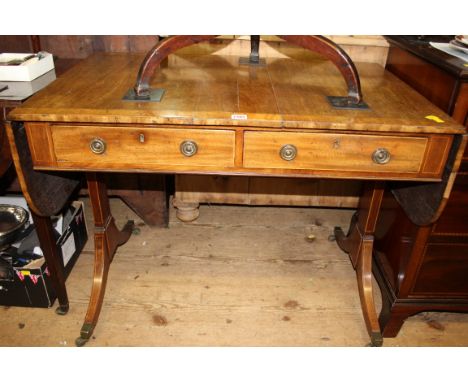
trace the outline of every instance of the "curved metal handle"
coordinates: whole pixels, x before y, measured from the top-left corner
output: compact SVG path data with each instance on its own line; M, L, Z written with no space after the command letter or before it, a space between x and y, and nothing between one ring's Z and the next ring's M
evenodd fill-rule
M89 146L91 151L95 154L99 155L103 154L106 150L106 143L103 139L99 138L93 138L90 143Z
M295 159L297 155L297 147L291 144L287 144L283 146L282 146L279 153L281 158L286 161L291 161Z
M187 140L188 141L183 141L180 145L180 150L183 155L187 157L191 157L195 155L197 153L198 149L198 147L195 141Z
M362 97L359 76L355 66L348 54L334 42L322 36L310 36L284 35L279 37L286 41L322 55L331 61L338 69L343 76L348 88L348 95L344 101L345 106L357 105L362 103ZM153 75L155 70L166 57L177 50L203 41L208 41L218 36L214 35L199 35L189 36L184 35L180 36L172 36L162 40L151 49L146 56L140 67L137 79L133 89L137 99L150 98L150 90L149 83Z
M385 164L389 162L391 158L390 152L387 149L383 148L379 148L373 152L372 156L372 160L377 164Z

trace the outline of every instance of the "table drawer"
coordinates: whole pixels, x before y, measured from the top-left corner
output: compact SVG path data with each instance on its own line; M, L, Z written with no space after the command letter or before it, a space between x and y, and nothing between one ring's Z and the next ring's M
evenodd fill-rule
M103 127L55 125L51 127L51 134L54 152L58 165L65 168L67 164L89 168L134 169L134 168L151 169L161 166L169 167L176 166L184 166L188 168L201 166L232 167L234 162L235 132L226 130L217 130L158 128L145 128L102 126Z
M423 162L428 140L427 138L402 137L324 133L255 132L247 131L244 137L244 167L249 168L307 169L318 170L373 172L419 172Z

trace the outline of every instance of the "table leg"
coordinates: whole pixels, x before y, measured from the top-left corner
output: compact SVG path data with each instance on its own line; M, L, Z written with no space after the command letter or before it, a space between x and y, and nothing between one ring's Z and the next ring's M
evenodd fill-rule
M95 245L95 251L94 274L90 300L84 322L80 332L80 337L77 338L75 342L77 346L82 346L89 340L97 323L103 302L109 268L117 248L128 240L131 234L134 225L133 221L128 221L120 232L116 226L114 218L111 214L106 185L101 176L94 173L88 173L87 178L89 194L93 212L95 229L94 237Z
M56 243L56 239L54 235L54 229L50 217L45 217L35 214L31 208L30 210L31 214L39 242L50 273L50 278L58 299L59 305L56 310L57 314L63 315L67 313L69 309L69 303L65 283L65 276L63 260L58 250Z
M376 225L384 192L384 184L380 181L366 184L364 192L360 199L358 210L352 221L348 234L346 236L340 227L335 227L335 237L340 248L349 254L352 264L356 271L359 292L365 323L373 346L381 346L383 342L373 296L372 275L372 267L374 235Z

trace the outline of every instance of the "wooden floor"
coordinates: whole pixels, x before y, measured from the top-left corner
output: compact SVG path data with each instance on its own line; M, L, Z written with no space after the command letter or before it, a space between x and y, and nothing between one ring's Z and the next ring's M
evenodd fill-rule
M336 224L347 228L352 211L308 208L217 206L202 206L199 220L190 224L179 222L171 210L170 229L152 229L145 226L120 200L116 199L111 202L119 225L129 218L135 219L138 227L127 244L119 248L111 268L105 300L98 325L88 346L365 346L369 342L362 316L354 272L347 256L327 239ZM92 279L93 255L93 241L90 237L67 282L71 308L67 316L57 316L53 309L0 307L0 346L74 346L74 339L78 336L85 313ZM468 346L468 315L451 313L423 313L408 319L397 338L384 340L384 346ZM85 198L88 230L92 232L89 204Z

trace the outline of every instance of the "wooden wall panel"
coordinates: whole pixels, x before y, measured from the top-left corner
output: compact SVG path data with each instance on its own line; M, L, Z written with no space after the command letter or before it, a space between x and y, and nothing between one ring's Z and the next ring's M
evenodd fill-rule
M159 41L159 37L155 35L153 36L127 36L123 35L107 36L99 35L69 36L46 36L40 36L41 48L51 53L55 56L61 58L85 58L94 53L102 51L109 52L146 52Z
M150 50L159 40L159 36L129 36L129 40L130 44L129 44L131 52L146 52Z
M132 52L145 53L151 49L159 40L159 36L94 36L94 47L95 51L116 52Z
M32 41L30 36L24 35L6 35L0 36L0 53L6 52L11 53L27 53L33 51Z
M44 36L40 36L41 49L51 53L55 56L61 58L80 58L82 59L87 57L94 52L93 40L94 40L93 36L76 36L52 35L50 36L46 35Z

